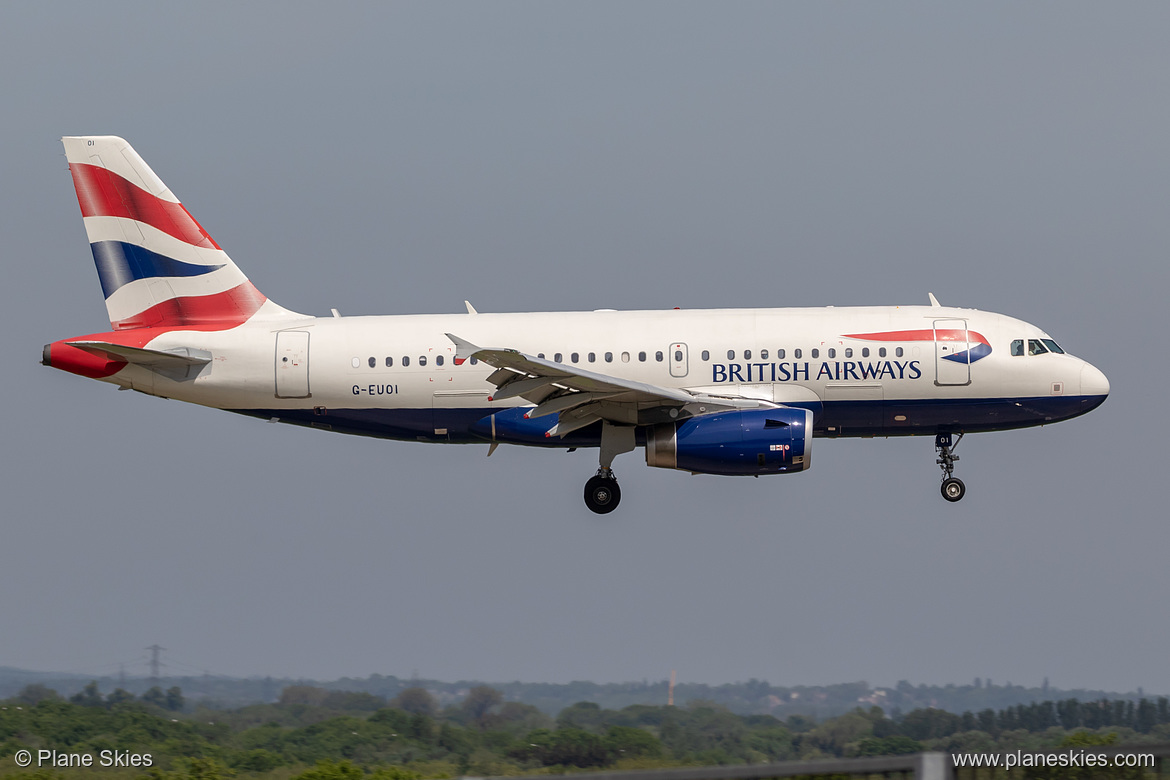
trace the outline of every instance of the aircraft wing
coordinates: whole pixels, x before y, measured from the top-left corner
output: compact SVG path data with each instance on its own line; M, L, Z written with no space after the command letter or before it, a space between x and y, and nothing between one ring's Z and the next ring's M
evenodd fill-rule
M650 384L585 370L526 354L511 348L482 348L448 332L447 336L456 346L456 361L460 362L473 357L495 368L487 380L498 389L491 400L499 401L518 397L537 405L526 414L529 419L558 414L558 421L548 432L547 436L561 436L601 420L621 425L646 425L736 408L774 407L770 403L754 399L718 396Z

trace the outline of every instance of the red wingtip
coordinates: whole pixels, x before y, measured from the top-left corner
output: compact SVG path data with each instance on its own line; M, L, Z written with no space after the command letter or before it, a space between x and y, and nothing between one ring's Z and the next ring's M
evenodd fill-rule
M489 402L493 402L494 401L494 397L490 396L489 395L487 399Z

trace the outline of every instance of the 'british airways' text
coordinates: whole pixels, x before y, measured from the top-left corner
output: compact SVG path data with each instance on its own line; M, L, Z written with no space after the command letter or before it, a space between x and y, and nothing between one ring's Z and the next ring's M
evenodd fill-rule
M746 383L759 382L822 381L902 379L916 380L922 377L920 360L906 361L877 361L873 362L851 361L822 362L814 369L815 364L810 362L748 363L712 363L712 379L713 383L737 382Z

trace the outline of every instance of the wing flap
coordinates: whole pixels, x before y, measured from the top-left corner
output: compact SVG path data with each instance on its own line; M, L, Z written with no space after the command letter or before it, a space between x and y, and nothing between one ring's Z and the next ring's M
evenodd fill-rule
M500 385L490 400L503 400L516 397L522 397L535 391L542 390L556 383L556 378L544 376L521 378L520 374L515 374L517 378Z
M608 395L592 393L568 393L540 402L525 414L527 418L534 419L553 414L598 400L606 399L613 397Z

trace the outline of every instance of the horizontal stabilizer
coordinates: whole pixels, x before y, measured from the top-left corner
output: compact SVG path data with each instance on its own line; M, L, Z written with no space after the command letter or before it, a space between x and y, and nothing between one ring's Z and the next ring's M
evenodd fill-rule
M209 363L212 358L211 353L200 350L184 348L173 351L163 351L133 347L98 341L68 341L67 344L113 361L119 361L154 368L173 368L199 366Z
M107 361L112 365L129 364L143 367L171 380L180 382L196 378L212 360L211 353L201 350L186 348L164 351L134 347L99 341L78 340L61 343L89 353Z

